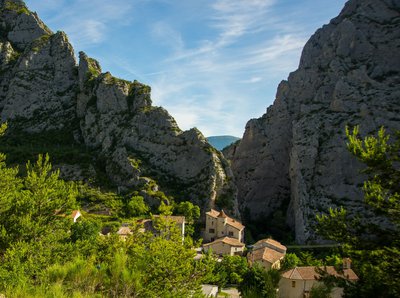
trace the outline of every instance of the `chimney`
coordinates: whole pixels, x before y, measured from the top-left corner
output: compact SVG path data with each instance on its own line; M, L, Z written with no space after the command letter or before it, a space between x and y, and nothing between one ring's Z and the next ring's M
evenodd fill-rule
M218 216L218 218L222 218L223 220L222 221L225 225L227 217L227 216L223 210L222 209Z
M351 269L351 259L349 258L343 258L343 270L347 269Z

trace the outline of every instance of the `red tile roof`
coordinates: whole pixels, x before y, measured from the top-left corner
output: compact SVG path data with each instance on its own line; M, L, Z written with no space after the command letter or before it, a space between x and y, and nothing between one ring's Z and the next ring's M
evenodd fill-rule
M239 221L237 221L234 219L227 217L226 220L227 220L226 223L227 224L239 230L241 230L245 228L244 224L243 226Z
M266 243L281 249L285 251L287 250L287 248L279 242L271 238L266 238L268 239L264 239L257 241L254 245L254 246L258 246L264 244L262 243Z
M244 247L245 245L245 244L234 238L227 237L223 237L218 239L213 242L202 245L205 246L209 246L214 244L219 243L221 242L232 246L239 247Z
M218 216L218 217L227 218L228 217L222 209L221 211Z
M208 215L214 218L222 217L226 219L226 224L227 224L239 230L241 230L245 228L245 226L240 222L226 215L224 211L223 210L220 212L216 210L212 209L210 211L205 214Z
M264 248L257 249L250 253L248 258L251 262L260 261L264 260L272 264L280 260L284 257L285 254L277 251L273 249L266 247L262 247Z
M291 269L283 273L281 277L291 279L308 280L314 280L319 278L320 274L316 272L315 267L311 266L306 266L308 267L297 267L293 269ZM344 269L342 273L337 272L335 268L332 266L321 266L319 268L327 272L328 274L339 277L343 277L349 280L358 280L357 276L352 269Z
M220 213L221 212L216 211L218 210L211 209L208 213L207 211L206 214L212 217L217 218Z

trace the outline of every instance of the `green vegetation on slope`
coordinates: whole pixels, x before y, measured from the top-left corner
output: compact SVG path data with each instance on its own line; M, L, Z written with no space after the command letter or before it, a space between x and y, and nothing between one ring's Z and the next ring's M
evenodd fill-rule
M13 1L9 0L5 0L3 5L3 9L7 10L14 11L18 14L30 14L30 12L26 6L24 4L20 3L16 3Z

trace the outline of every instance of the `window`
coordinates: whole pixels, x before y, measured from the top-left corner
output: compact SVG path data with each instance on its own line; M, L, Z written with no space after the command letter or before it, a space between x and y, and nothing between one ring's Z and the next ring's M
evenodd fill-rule
M296 281L292 281L292 287L294 288L296 285Z
M210 233L215 233L215 229L211 229L210 227L209 232Z
M233 236L235 234L231 231L229 231L228 234L229 236Z

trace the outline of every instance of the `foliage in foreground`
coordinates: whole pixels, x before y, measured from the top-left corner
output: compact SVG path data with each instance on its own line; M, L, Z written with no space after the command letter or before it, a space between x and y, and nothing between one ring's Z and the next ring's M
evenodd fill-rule
M399 165L400 157L400 133L396 132L395 139L389 143L389 136L382 127L376 137L368 136L362 140L359 136L359 131L357 126L351 133L347 128L346 132L348 139L348 150L367 166L363 171L368 177L363 186L364 197L366 206L363 212L355 215L342 208L329 210L329 214L317 216L318 224L317 230L319 234L327 239L333 240L342 244L344 252L352 259L354 268L360 279L356 284L348 283L343 280L336 281L345 288L346 297L400 297L400 226L400 169ZM380 217L381 221L377 223L370 220L371 215Z
M180 234L173 226L165 224L169 231L158 237L141 232L138 227L133 227L133 234L124 241L116 235L103 237L99 235L100 226L96 221L86 220L74 223L68 215L77 205L78 188L75 183L62 181L59 177L59 172L52 169L48 156L40 156L35 164L27 163L26 176L22 177L18 176L18 167L11 168L7 167L4 154L0 154L0 292L9 297L164 297L198 297L202 278L208 271L201 263L197 264L193 259L195 252L190 248L191 241L182 242ZM5 126L1 125L0 134L4 132Z

